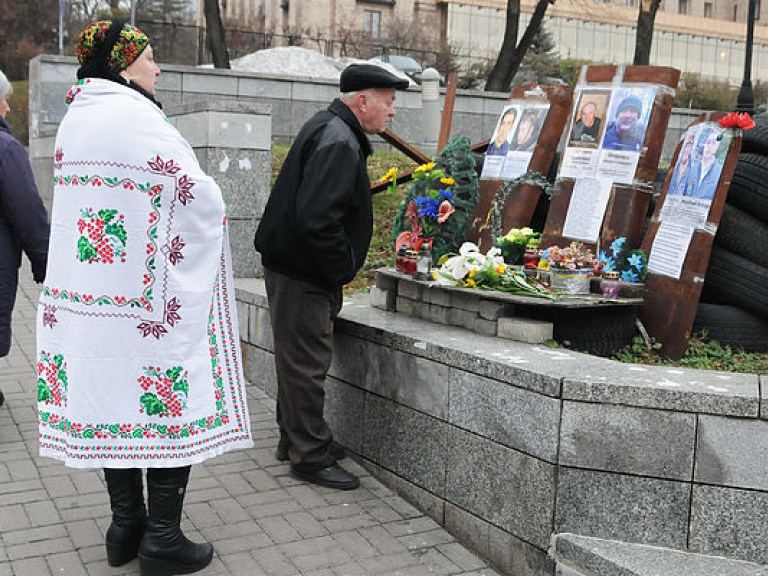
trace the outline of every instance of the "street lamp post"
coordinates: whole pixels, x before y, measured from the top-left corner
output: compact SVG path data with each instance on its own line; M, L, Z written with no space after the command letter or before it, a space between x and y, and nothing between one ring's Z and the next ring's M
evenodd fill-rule
M752 114L754 113L754 96L751 81L751 71L755 14L756 0L748 0L747 34L745 52L745 66L742 84L737 99L737 111Z

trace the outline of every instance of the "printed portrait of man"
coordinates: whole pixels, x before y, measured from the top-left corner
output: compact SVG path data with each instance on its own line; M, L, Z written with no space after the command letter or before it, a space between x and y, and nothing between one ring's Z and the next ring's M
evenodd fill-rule
M594 100L588 100L581 105L579 117L573 128L571 140L574 141L598 143L600 136L600 130L602 123L602 119L597 114L598 109L597 104Z
M510 149L510 141L511 135L517 116L517 109L513 107L508 107L503 111L494 133L492 140L487 149L487 155L506 155Z
M724 138L722 134L718 129L709 126L702 129L698 139L696 157L692 167L692 180L695 185L686 195L699 199L710 200L714 197L723 167L724 161L724 155L720 155L721 145L726 152L730 144L730 138Z
M636 95L629 94L622 97L613 117L608 124L602 145L603 149L625 151L639 152L642 147L646 128L643 122L644 108L642 100Z
M532 152L540 134L543 122L547 112L548 108L526 108L522 113L516 130L511 142L510 151L519 151Z

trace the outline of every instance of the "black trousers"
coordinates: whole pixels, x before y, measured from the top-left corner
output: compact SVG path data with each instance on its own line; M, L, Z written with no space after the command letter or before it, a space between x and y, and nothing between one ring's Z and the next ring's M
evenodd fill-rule
M332 441L332 434L324 418L325 379L332 360L334 322L342 307L343 299L341 287L330 290L311 283L299 280L265 269L264 274L273 332L278 391L277 412L281 436L289 442L291 467L303 472L311 472L332 465L335 459L328 452Z

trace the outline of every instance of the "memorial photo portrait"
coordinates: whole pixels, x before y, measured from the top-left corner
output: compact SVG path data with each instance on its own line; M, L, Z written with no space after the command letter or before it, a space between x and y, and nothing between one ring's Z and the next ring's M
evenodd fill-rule
M506 106L502 112L492 137L486 153L488 155L496 155L505 156L510 150L510 143L512 134L518 115L518 109L513 106Z
M597 148L601 139L605 124L607 105L611 94L610 90L583 90L577 99L573 114L573 121L567 145L571 146Z
M536 107L527 107L522 110L518 124L511 141L510 151L532 152L540 134L542 126L546 117L549 108L538 106Z
M619 88L614 91L611 98L609 118L603 138L602 149L630 152L639 152L642 147L648 120L655 95L655 88Z

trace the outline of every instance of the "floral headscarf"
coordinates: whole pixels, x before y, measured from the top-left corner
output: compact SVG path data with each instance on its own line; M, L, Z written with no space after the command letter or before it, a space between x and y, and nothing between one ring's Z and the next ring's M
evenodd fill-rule
M137 59L149 43L149 38L141 30L126 22L122 27L108 54L104 54L106 67L114 72L119 72L127 67ZM107 20L90 23L80 34L76 42L75 52L81 65L88 63L98 55L102 48L108 33L113 23Z

